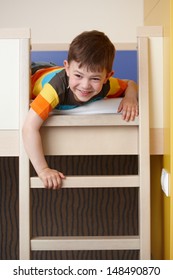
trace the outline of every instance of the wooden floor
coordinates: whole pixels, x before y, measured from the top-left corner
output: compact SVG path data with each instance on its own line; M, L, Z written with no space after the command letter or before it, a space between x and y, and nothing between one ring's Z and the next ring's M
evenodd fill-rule
M40 235L44 236L49 235L57 235L61 236L76 235L129 235L138 234L138 188L127 188L123 189L117 188L112 188L108 189L63 189L59 191L53 191L42 189L31 189L32 229L32 235ZM18 183L19 179L18 172L18 158L14 158L0 157L0 227L1 231L0 238L0 259L19 259L19 229L18 204L19 200L18 195ZM59 169L67 175L112 175L137 174L138 166L138 160L137 156L70 156L66 157L46 157L51 167ZM31 259L131 259L139 259L139 251L133 250L131 251L62 251L54 252L44 251L32 252ZM31 175L34 175L34 171L31 166Z

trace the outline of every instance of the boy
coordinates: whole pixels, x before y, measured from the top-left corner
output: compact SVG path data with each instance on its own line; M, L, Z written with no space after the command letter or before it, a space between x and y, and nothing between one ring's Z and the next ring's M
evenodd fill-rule
M112 77L113 73L112 66L115 54L115 50L114 46L109 39L103 32L95 31L84 32L77 36L70 45L68 55L68 59L64 61L64 68L55 67L40 69L32 75L32 98L35 98L27 115L23 128L23 139L26 151L39 177L46 188L57 189L61 187L62 181L65 177L64 174L56 170L49 168L44 156L41 138L39 131L43 123L48 117L50 112L55 108L64 108L64 106L68 108L80 106L88 102L95 101L98 99L106 97L117 97L124 96L118 108L118 112L122 112L122 118L127 121L131 120L133 121L138 114L137 85L132 81L128 81L117 79Z

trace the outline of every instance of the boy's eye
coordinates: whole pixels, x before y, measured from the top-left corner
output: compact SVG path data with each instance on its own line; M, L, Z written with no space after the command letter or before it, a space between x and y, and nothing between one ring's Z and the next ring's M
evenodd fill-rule
M96 77L93 77L92 80L96 81L100 81L100 78Z
M81 78L81 75L79 74L75 74L75 77L80 78Z

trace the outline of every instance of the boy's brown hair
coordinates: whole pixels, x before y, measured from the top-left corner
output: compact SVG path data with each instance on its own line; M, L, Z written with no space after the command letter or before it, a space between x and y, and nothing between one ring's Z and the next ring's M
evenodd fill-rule
M85 66L91 71L102 71L106 68L107 73L111 72L116 50L114 46L107 36L102 32L95 30L91 31L86 31L80 34L71 42L68 54L68 63L69 63L74 60L75 61L79 63L79 67Z

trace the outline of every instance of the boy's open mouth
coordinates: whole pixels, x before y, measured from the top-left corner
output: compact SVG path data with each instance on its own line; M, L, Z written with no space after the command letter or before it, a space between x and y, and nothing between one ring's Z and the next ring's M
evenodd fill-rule
M89 91L79 90L80 95L85 96L87 96L91 94L93 92Z

